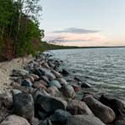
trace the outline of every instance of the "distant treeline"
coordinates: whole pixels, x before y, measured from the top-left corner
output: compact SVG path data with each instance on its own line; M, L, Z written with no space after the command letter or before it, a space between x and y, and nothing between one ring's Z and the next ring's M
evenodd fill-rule
M42 48L40 48L41 40L44 36L44 30L40 30L39 27L39 22L37 17L39 16L40 17L41 8L39 5L39 0L0 0L0 60L8 60L17 57L24 56L29 54L33 54Z

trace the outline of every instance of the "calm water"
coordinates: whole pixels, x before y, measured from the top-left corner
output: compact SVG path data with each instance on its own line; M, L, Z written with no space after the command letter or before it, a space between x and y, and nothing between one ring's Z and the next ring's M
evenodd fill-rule
M122 96L125 96L125 48L98 48L94 49L78 49L62 50L58 50L50 51L53 56L58 59L60 59L64 61L64 66L68 68L72 73L74 75L78 76L83 80L91 84L97 88L103 90L101 91L106 91L112 93Z

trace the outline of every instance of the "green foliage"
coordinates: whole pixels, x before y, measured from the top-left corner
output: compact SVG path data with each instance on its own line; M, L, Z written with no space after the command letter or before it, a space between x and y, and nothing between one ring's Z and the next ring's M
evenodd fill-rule
M39 49L41 39L44 37L44 30L40 30L39 27L39 22L37 18L37 17L41 10L41 7L38 5L39 1L40 0L0 0L0 57L3 56L7 59L10 59L15 57L24 56L30 54L34 54L36 50L37 52Z

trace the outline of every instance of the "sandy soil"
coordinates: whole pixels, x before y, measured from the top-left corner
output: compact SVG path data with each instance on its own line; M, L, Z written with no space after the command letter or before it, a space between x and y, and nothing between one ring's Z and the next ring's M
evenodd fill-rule
M11 82L9 75L10 75L12 70L15 69L19 69L23 68L23 66L27 64L27 63L33 59L30 55L29 57L25 58L22 59L22 58L13 59L13 60L6 62L4 62L0 63L0 93L3 93L8 87L9 89L9 86Z

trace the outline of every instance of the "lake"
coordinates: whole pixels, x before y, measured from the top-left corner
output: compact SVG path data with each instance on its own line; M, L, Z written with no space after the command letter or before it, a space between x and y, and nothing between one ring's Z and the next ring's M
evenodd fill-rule
M86 82L91 84L97 88L110 93L119 95L120 96L125 96L125 48L92 48L88 49L76 49L58 50L53 50L49 52L53 55L53 57L64 61L64 64L63 64L70 72L71 70L72 75L80 77L82 80Z

